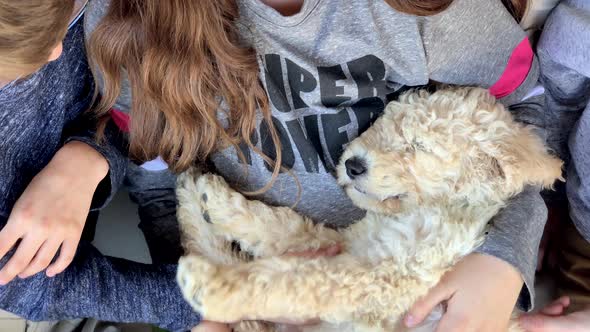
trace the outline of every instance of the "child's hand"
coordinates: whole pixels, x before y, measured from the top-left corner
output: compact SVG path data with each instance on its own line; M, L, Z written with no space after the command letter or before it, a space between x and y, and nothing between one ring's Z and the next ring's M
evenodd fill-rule
M405 324L410 327L418 325L427 317L434 307L442 302L447 301L447 309L438 326L436 332L494 332L506 330L518 296L523 284L522 278L517 270L507 263L495 257L478 254L471 254L458 263L451 271L447 273L437 286L430 291L428 295L416 303L405 318Z
M191 332L230 332L231 328L226 324L214 322L207 321L203 321L196 327L191 330Z
M520 325L528 332L590 332L590 307L582 311L575 312L567 315L563 315L564 310L570 305L570 299L567 297L562 297L542 309L539 313L523 315L519 320Z
M81 236L95 190L108 171L108 164L102 156L88 145L80 142L71 142L58 151L49 164L35 177L15 204L6 226L0 232L0 260L20 240L18 248L13 256L0 271L0 285L5 285L17 275L21 278L29 277L47 268L46 274L51 277L63 271L72 261ZM59 249L59 258L49 266Z

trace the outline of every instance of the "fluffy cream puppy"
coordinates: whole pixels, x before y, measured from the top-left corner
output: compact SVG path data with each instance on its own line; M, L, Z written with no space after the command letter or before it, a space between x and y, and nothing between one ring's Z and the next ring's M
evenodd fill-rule
M338 168L338 180L354 203L367 211L366 217L345 229L336 231L322 227L286 207L270 207L258 201L249 200L229 187L222 178L209 174L199 176L194 170L180 177L178 191L179 207L178 214L188 255L180 260L178 280L185 297L198 312L213 321L235 322L245 319L291 318L295 319L320 318L323 324L302 329L305 331L406 331L401 322L403 315L417 299L426 294L457 261L475 250L484 238L487 224L510 199L528 185L550 187L561 174L562 162L549 154L541 139L528 127L514 121L508 111L485 90L476 88L446 88L433 93L422 91L408 93L388 105L384 113L370 128L347 147ZM340 242L346 249L338 257L311 259L282 256L287 253L317 248ZM253 322L236 326L239 331L273 331L277 327ZM411 331L434 331L442 310L440 307L428 323ZM233 254L232 243L244 250L239 254ZM520 331L514 322L509 331Z

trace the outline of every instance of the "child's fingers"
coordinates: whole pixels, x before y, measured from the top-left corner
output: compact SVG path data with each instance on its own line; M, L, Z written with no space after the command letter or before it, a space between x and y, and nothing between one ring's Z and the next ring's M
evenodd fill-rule
M541 310L540 311L542 314L552 316L558 316L563 314L564 310L564 306L558 303L556 303L547 306Z
M21 278L27 278L38 273L47 268L55 256L59 249L61 242L56 240L47 240L42 246L37 253L35 257L26 269L18 275Z
M567 308L568 307L570 306L571 300L569 296L563 296L552 302L554 303L558 303Z
M0 232L0 260L7 254L9 250L13 248L17 242L22 236L22 232L17 229L17 228L13 226L13 223L8 223Z
M448 300L452 295L452 293L450 289L442 283L439 283L437 286L430 290L428 294L424 297L415 303L408 313L404 318L404 324L408 327L414 327L423 322L425 318L429 315L436 306L444 301Z
M231 330L227 324L218 323L214 322L204 321L196 327L191 330L191 332L230 332Z
M549 305L545 307L541 310L541 313L546 314L544 315L556 316L562 315L565 309L569 306L570 302L570 301L569 297L565 296L563 296L553 302Z
M531 315L522 316L519 320L519 324L525 331L530 332L570 332L574 331L574 328L569 320L567 316L561 316L557 317L553 316L548 316L541 314L535 314Z
M75 255L79 240L75 241L76 240L67 240L62 243L58 259L52 264L48 267L46 272L47 276L52 277L64 271L70 264L72 262Z
M23 239L15 253L0 271L0 285L5 285L27 267L39 249L43 242L42 238L34 236L25 236Z

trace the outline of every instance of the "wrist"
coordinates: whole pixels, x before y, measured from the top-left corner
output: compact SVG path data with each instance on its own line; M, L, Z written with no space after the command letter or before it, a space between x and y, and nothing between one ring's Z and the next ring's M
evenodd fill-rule
M55 155L48 166L49 170L71 177L73 174L82 175L80 178L85 180L96 186L105 178L109 170L109 165L106 159L100 153L90 146L85 143L77 141L73 141L64 145Z
M475 253L471 255L473 255L479 259L486 261L481 266L487 266L494 270L499 277L506 282L506 286L513 286L520 289L524 283L524 278L520 271L514 266L508 262L498 257L492 255L481 253Z

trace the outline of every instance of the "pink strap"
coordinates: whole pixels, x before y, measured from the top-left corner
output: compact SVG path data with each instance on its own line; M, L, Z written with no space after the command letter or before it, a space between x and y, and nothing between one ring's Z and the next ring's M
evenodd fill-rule
M128 114L124 113L119 110L115 109L111 109L111 116L116 125L118 126L121 131L125 132L129 132L129 127L130 117Z
M532 66L534 58L534 54L528 38L525 38L514 50L509 60L504 72L500 78L489 90L492 95L499 99L508 96L518 88L526 79Z

